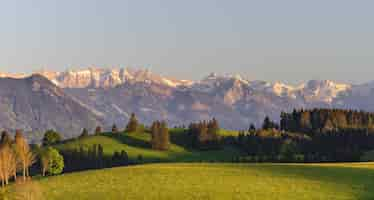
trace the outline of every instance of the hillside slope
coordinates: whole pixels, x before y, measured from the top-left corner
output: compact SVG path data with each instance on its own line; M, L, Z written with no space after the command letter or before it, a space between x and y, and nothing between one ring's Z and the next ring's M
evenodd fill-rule
M171 143L169 151L160 151L152 150L150 144L151 136L147 133L117 133L119 134L106 133L100 136L90 136L86 138L75 140L56 146L60 150L68 150L79 149L80 147L87 148L95 144L100 144L103 146L104 154L112 156L115 151L119 152L122 150L126 151L131 161L136 161L139 155L142 157L142 162L148 163L153 162L189 162L212 161L230 162L235 157L240 156L240 151L234 147L226 146L220 150L200 151L187 148L178 144L180 140L184 137L180 131L173 129L170 134L171 136ZM228 134L224 132L223 134Z

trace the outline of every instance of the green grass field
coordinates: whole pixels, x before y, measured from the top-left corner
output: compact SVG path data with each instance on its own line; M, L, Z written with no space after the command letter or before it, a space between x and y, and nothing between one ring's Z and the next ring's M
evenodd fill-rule
M100 144L104 147L104 154L111 155L116 151L126 150L130 159L135 160L141 154L145 163L162 162L169 162L162 164L149 164L126 167L79 172L46 178L34 177L32 186L21 187L13 184L3 193L10 200L17 194L41 194L35 199L42 200L64 200L68 199L81 200L117 200L122 199L141 200L193 200L197 199L210 200L242 199L277 200L319 199L346 200L374 200L374 163L318 164L246 164L206 163L210 161L231 161L233 157L240 155L240 151L231 146L227 146L221 150L201 151L190 149L184 146L188 138L182 129L172 129L170 136L172 144L169 151L155 151L150 148L150 135L146 133L116 134L107 133L99 136L91 136L77 140L73 140L56 146L59 150L73 149ZM225 136L234 135L238 132L230 131L221 131L220 133ZM206 162L202 163L187 164L188 162Z
M97 144L101 144L104 149L104 154L111 155L116 151L124 150L128 153L130 160L136 160L140 154L143 158L143 162L147 163L156 162L193 162L216 161L224 162L228 161L232 161L233 157L240 155L240 151L234 147L226 146L220 150L200 151L187 148L181 145L184 142L178 142L187 139L181 130L175 129L170 131L171 145L169 151L156 151L151 149L150 144L151 136L147 133L124 133L116 134L106 133L100 136L91 136L77 140L75 140L56 146L57 149L62 150L79 148L80 146L87 147ZM221 134L226 135L230 135L237 134L233 131L221 131Z
M217 200L238 199L279 200L297 200L301 199L310 200L316 199L343 200L357 199L366 200L374 200L374 163L356 164L327 164L323 165L285 164L217 164L153 164L75 173L41 179L37 183L45 198L49 200L64 200L68 199L81 200L110 200L127 199L136 200L140 199L167 200L202 199L207 200L212 199Z

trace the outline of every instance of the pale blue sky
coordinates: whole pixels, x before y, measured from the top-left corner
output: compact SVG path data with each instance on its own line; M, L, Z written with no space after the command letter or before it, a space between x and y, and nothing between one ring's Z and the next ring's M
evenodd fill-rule
M255 1L245 0L82 0L0 0L0 72L28 72L42 68L56 70L92 65L105 66L121 65L126 66L145 66L159 73L179 78L198 79L210 72L240 74L251 79L280 80L293 83L309 79L329 79L353 82L363 82L374 79L374 0L352 0L261 0Z

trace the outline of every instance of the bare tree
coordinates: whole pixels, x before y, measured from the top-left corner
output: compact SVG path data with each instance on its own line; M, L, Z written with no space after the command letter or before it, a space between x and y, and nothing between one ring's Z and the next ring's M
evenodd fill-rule
M13 150L8 144L3 144L1 145L0 146L0 176L2 184L3 187L9 183L9 181L10 177L14 175L16 170L16 166L17 164L15 152Z
M16 150L21 167L23 176L23 180L26 181L26 179L29 175L29 168L35 161L35 156L31 150L27 141L21 132L21 131L18 130L16 133L15 140L15 144Z
M45 176L50 164L50 159L49 152L45 150L45 151L41 153L40 158L41 165L42 171L42 176Z

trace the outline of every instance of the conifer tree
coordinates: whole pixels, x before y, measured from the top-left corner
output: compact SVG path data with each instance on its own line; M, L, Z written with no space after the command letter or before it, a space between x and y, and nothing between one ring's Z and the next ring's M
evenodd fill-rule
M113 134L118 133L118 129L116 125L117 124L113 124L112 129L112 133L115 133Z
M169 138L169 132L167 124L164 120L162 123L161 121L159 133L160 133L160 139L159 137L160 143L159 141L160 145L160 150L168 150L169 148L170 143Z
M102 130L100 126L97 126L95 130L95 135L100 135L102 132Z
M136 132L138 127L138 121L134 113L132 113L128 123L126 127L126 132Z
M156 121L152 123L151 130L151 143L152 149L159 149L159 135L160 125L159 121Z
M254 124L252 122L249 127L248 132L255 132L256 130L256 128Z
M3 131L1 134L1 139L0 143L3 144L10 144L12 143L12 139L8 132L7 131Z
M82 131L81 136L80 134L80 138L83 138L89 136L88 131L85 127Z

